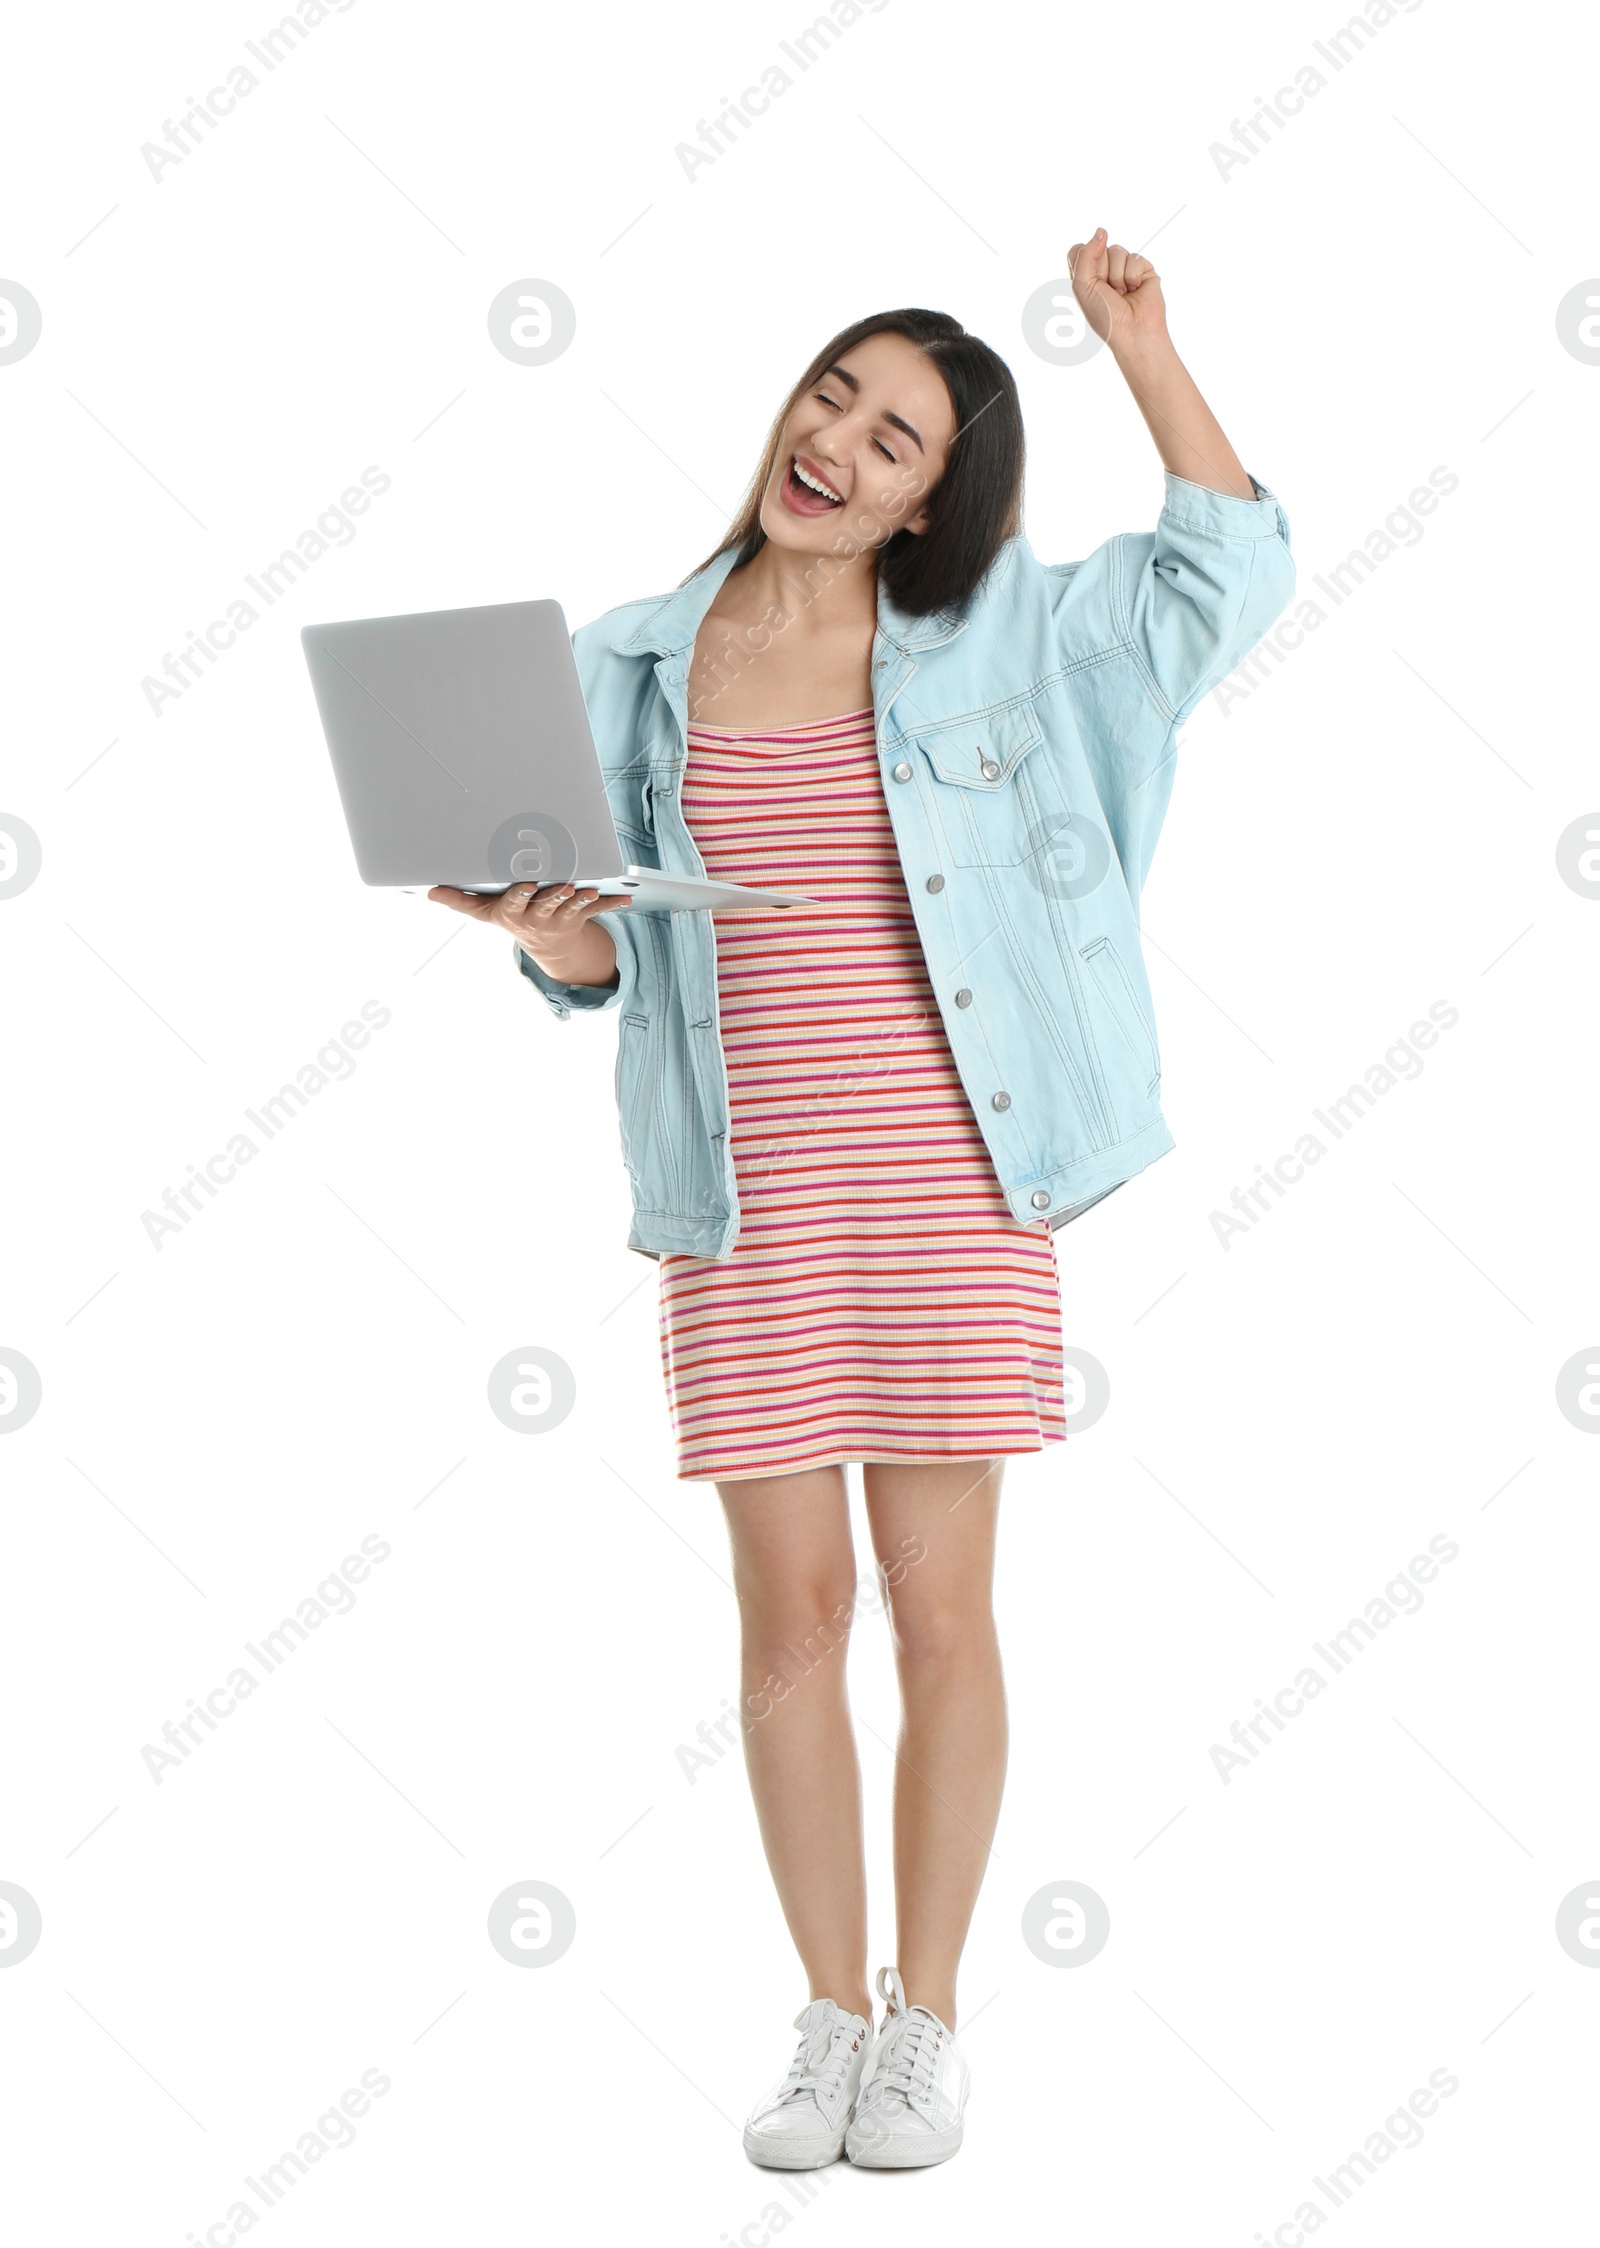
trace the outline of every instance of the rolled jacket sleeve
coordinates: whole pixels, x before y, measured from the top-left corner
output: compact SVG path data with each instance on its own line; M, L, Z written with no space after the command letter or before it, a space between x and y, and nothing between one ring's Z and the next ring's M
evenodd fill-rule
M1247 500L1198 485L1167 471L1165 500L1154 533L1127 534L1119 593L1126 608L1118 621L1142 662L1173 726L1183 722L1203 695L1236 666L1277 619L1293 594L1296 580L1287 519L1275 495L1251 474L1255 498Z
M618 977L615 987L574 984L551 976L514 940L514 957L521 972L535 985L558 1020L567 1020L573 1011L600 1012L621 1005L632 991L638 970L631 932L623 926L632 906L591 916L593 921L605 925L616 946Z

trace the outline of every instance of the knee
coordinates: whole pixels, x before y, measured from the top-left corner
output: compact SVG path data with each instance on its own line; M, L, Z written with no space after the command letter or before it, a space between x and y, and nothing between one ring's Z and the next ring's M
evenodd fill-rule
M890 1595L889 1620L897 1662L904 1668L936 1670L942 1674L969 1668L986 1668L993 1662L997 1644L992 1610L987 1596L975 1599L957 1595L929 1597L925 1591L911 1598L908 1587L900 1596Z
M808 1669L836 1654L842 1659L847 1646L855 1599L855 1584L825 1576L793 1580L740 1593L742 1636L746 1672L788 1674L798 1665Z

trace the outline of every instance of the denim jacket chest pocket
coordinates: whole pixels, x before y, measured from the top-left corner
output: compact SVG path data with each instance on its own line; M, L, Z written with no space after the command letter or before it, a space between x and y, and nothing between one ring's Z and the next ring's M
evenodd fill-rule
M1015 867L1034 858L1051 839L1070 824L1070 809L1040 750L1045 738L1031 697L979 710L916 729L912 737L931 774L933 801L951 862L962 867Z

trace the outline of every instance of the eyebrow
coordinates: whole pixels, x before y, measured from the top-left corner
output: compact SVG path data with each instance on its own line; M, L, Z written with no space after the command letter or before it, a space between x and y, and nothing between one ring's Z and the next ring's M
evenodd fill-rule
M886 410L882 417L885 422L906 434L917 445L919 452L925 452L922 439L912 425L894 412ZM824 377L831 375L838 378L854 393L859 394L860 381L840 366L833 365L823 371Z

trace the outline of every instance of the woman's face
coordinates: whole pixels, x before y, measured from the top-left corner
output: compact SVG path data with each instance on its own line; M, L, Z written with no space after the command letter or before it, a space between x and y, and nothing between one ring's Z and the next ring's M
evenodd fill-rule
M761 528L776 545L810 555L878 547L901 528L920 534L928 524L926 502L942 474L956 431L954 408L936 365L908 337L884 331L852 347L797 401L785 424L760 511ZM820 482L836 499L814 488Z

